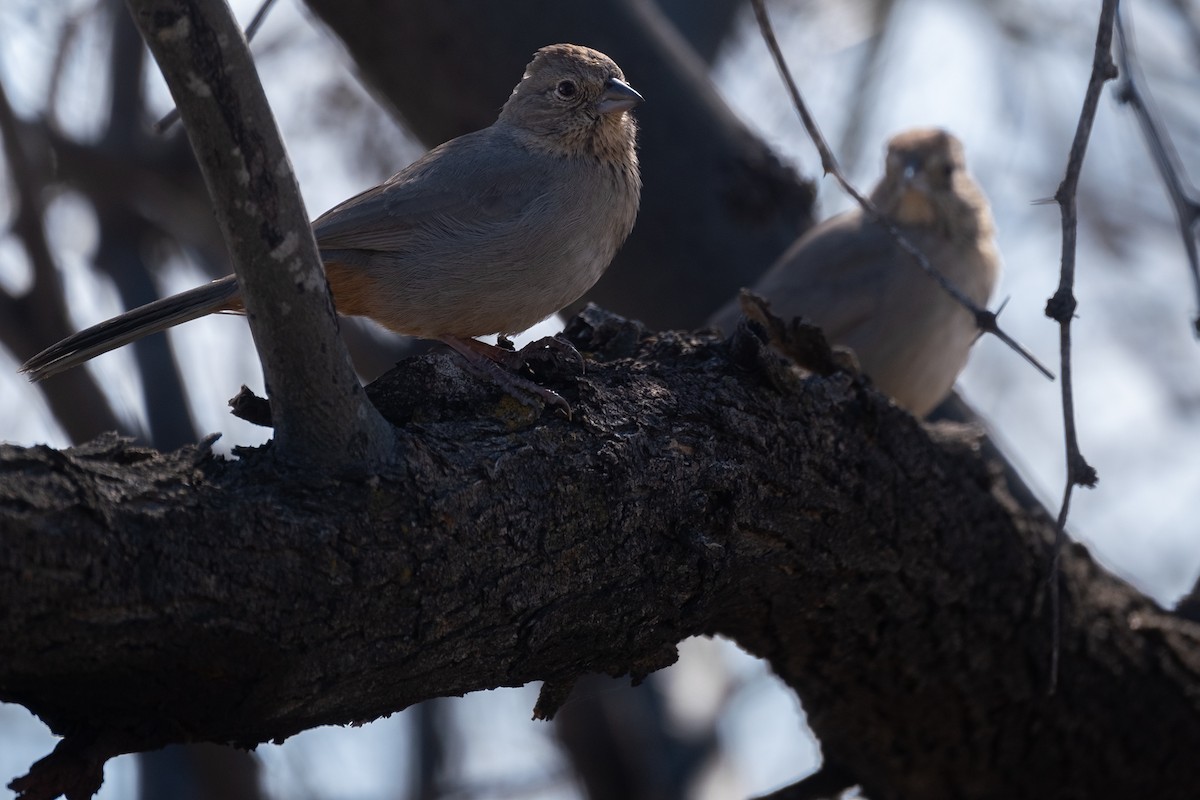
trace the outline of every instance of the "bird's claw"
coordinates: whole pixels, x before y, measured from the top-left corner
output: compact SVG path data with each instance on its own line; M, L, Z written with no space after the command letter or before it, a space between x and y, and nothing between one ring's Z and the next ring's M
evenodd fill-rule
M555 355L564 356L576 363L578 374L586 374L586 363L582 355L575 346L559 335L548 336L525 345L517 354L522 359L522 366L528 365L531 360L550 360L553 365L557 366L562 362L552 357ZM551 358L547 359L549 353Z
M527 357L535 353L525 353L532 347L536 350L556 349L561 352L572 352L582 364L582 358L576 349L567 342L548 337L516 351L486 344L477 340L455 337L442 337L443 341L460 354L475 373L487 378L498 385L515 399L528 407L538 409L537 402L561 411L569 421L572 416L571 405L560 395L517 373L527 365ZM502 344L512 345L508 339L502 339Z

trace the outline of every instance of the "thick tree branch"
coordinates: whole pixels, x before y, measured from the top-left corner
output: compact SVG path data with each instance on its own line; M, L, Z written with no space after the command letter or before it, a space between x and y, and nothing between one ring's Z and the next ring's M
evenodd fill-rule
M309 224L290 165L241 32L226 5L218 0L127 0L135 22L159 64L181 114L213 200L216 216L229 246L274 409L277 454L287 460L330 468L382 462L392 454L392 432L365 398L336 329L332 305Z
M744 329L729 343L665 332L651 338L594 310L568 328L576 344L591 355L588 374L578 380L543 377L575 407L574 421L534 415L440 355L407 360L368 391L403 439L404 462L371 479L280 478L273 461L252 450L227 463L187 449L165 456L110 440L70 451L0 449L0 699L25 704L65 738L56 766L37 768L18 784L33 799L61 768L68 779L105 754L193 739L253 745L317 725L373 719L429 697L545 679L544 710L584 672L643 675L672 661L677 640L696 633L725 634L766 659L800 695L825 753L873 798L1187 797L1200 782L1199 627L1162 610L1098 568L1078 546L1063 554L1066 680L1053 699L1044 696L1048 648L1044 576L1054 534L1053 521L1019 511L968 440L938 437L847 374L801 378Z

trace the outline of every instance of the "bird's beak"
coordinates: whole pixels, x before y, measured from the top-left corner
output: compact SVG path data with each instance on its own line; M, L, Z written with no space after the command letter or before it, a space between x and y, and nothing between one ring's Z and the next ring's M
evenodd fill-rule
M631 109L644 101L643 96L619 78L609 78L605 85L605 90L596 104L596 109L599 113L604 114L623 111Z

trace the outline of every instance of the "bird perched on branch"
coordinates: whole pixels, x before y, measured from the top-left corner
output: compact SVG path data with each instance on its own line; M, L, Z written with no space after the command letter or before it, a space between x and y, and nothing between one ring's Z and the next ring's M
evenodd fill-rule
M598 280L633 227L639 205L641 183L635 146L636 124L628 111L643 101L614 62L603 53L570 43L539 49L492 126L443 143L383 183L341 203L315 220L313 229L338 313L368 317L394 332L444 341L478 367L490 368L506 387L530 390L553 402L558 396L494 367L497 362L513 367L514 354L475 340L476 335L519 333L580 297ZM31 358L21 369L39 381L148 334L215 312L243 312L237 279L233 275L133 310L74 335Z
M772 313L785 319L799 317L822 328L831 344L851 347L861 368L880 389L917 417L925 417L948 393L965 363L978 332L973 316L937 284L878 222L856 209L831 218L807 231L769 270L751 290L770 301ZM875 207L906 239L926 255L932 266L978 306L985 306L998 278L1000 263L993 236L995 230L987 200L966 169L961 142L948 132L936 129L916 129L897 134L888 143L884 176L870 195ZM740 314L736 299L712 316L711 325L732 333Z

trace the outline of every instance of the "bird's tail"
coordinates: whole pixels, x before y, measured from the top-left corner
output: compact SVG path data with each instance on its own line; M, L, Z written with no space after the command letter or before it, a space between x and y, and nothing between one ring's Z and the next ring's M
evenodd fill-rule
M98 355L120 347L145 336L209 314L224 310L240 310L239 288L235 276L231 275L192 289L139 307L79 332L51 346L30 359L20 368L20 372L28 374L30 380L36 382L79 365Z

